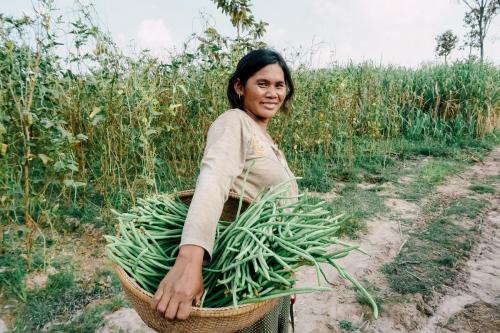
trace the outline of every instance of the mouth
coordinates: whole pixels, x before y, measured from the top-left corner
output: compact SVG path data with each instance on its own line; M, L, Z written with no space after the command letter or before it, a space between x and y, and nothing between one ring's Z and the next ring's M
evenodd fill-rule
M262 105L266 108L269 109L273 109L277 107L278 105L278 103L272 102L262 102L261 105Z

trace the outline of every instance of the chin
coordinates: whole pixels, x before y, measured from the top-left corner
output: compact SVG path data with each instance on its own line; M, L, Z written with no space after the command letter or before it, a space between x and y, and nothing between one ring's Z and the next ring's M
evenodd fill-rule
M262 116L267 118L270 117L274 116L279 110L279 108L275 109L271 109L273 110L267 109L262 109L260 113Z
M263 119L271 119L275 116L276 112L263 112L259 114L259 117Z

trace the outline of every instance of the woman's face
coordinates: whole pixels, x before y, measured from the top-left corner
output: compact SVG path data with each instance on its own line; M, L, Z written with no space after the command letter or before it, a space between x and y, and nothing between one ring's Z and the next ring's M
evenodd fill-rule
M286 94L286 87L284 73L279 64L271 64L264 67L255 73L249 78L244 87L239 80L235 84L235 89L238 94L242 96L245 111L251 113L255 118L258 124L266 128L269 121L277 112L283 104Z

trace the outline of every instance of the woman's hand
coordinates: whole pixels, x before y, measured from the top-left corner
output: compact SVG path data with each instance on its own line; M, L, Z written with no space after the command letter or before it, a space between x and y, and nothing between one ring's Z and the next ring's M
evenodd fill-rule
M190 313L193 300L199 303L204 291L203 286L202 269L204 249L195 245L183 245L180 249L174 265L161 282L153 298L152 307L161 313L168 319L176 319L183 320L187 319Z

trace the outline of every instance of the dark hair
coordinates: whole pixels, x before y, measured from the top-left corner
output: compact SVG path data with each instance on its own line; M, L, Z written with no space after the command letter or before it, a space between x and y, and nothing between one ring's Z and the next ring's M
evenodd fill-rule
M230 102L232 108L239 108L243 110L243 99L240 99L235 90L234 86L238 79L243 87L245 86L248 79L257 72L268 65L277 64L281 67L284 73L285 84L288 90L283 103L282 108L286 111L288 111L288 102L294 92L294 85L290 73L290 71L284 59L278 52L268 49L256 49L243 56L238 63L235 71L229 79L227 89L227 96Z

